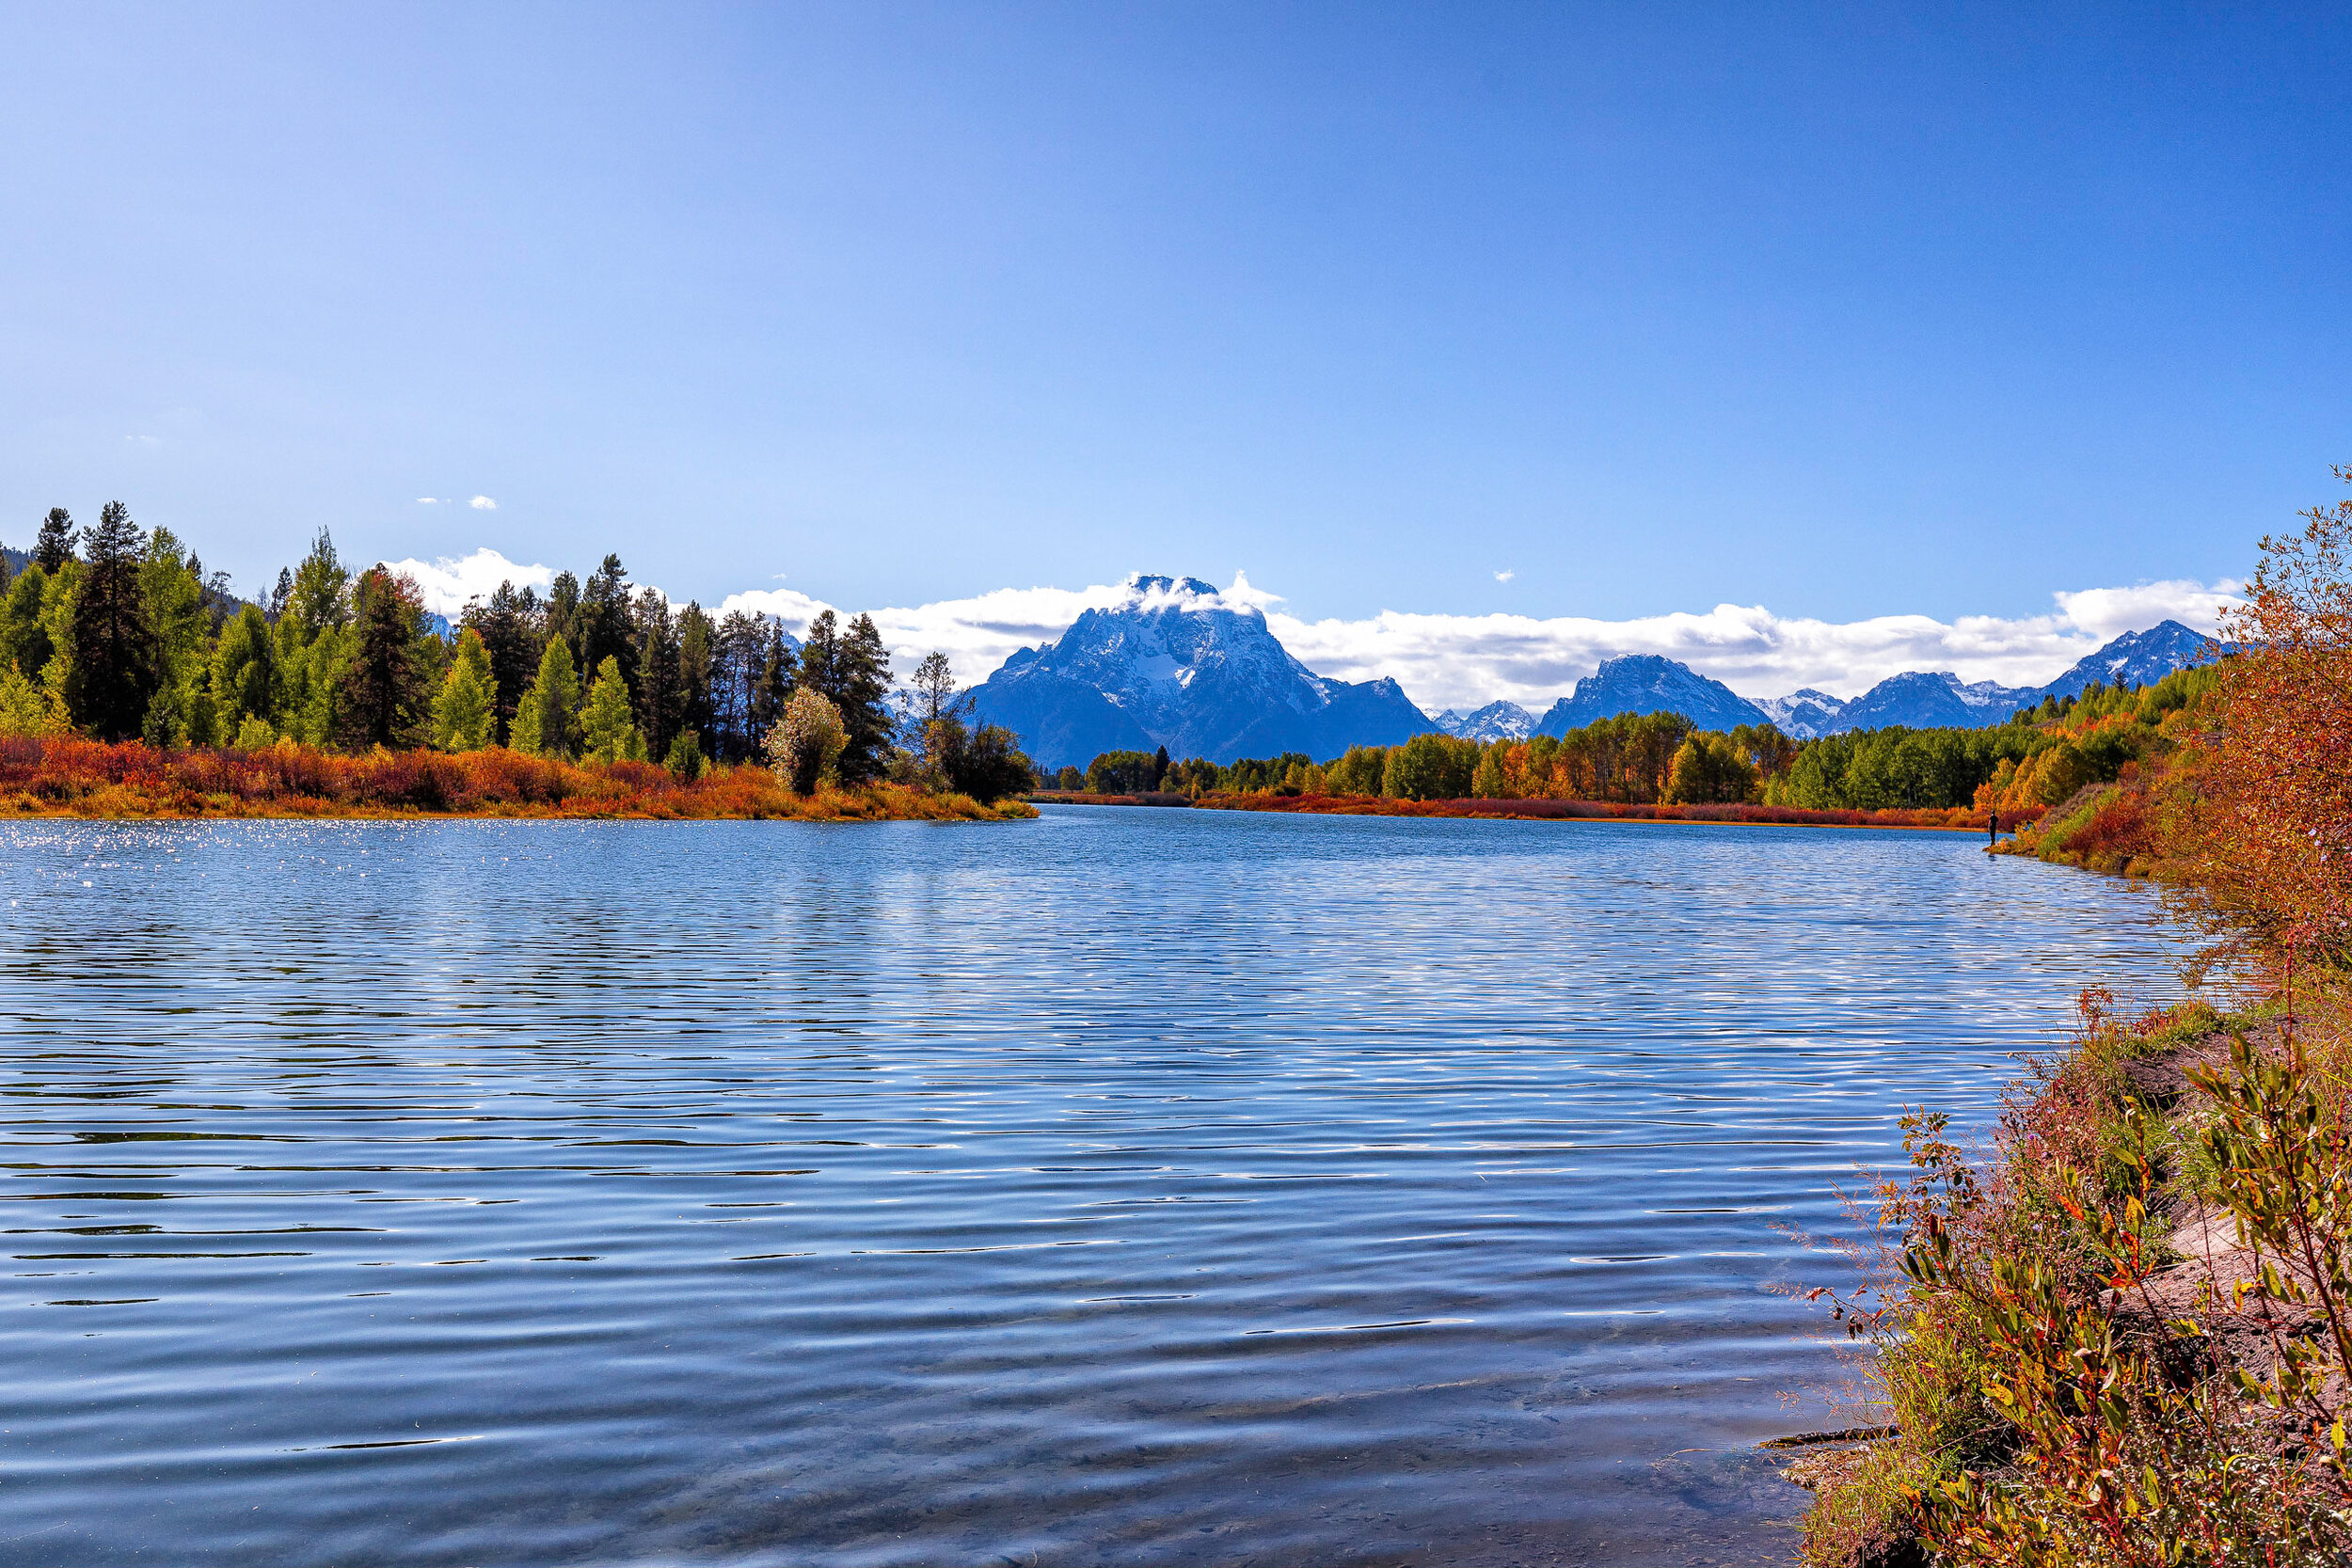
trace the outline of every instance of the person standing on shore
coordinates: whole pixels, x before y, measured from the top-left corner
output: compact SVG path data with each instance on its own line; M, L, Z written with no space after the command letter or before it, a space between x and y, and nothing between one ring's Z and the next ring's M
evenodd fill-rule
M1989 809L1988 847L1996 846L1998 841L1998 817L1997 807Z

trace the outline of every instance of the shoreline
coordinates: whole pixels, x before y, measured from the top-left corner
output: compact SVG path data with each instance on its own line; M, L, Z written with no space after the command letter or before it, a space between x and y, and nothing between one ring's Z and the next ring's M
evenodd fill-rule
M335 753L284 740L266 748L163 751L136 742L104 743L72 737L0 739L0 820L219 820L224 819L993 821L1031 819L1036 810L1015 796L992 803L886 779L847 789L822 784L810 796L794 795L766 768L751 764L714 767L685 776L641 761L575 763L497 748L461 752L425 751Z
M1090 796L1079 792L1038 791L1024 797L1033 804L1145 807L1302 815L1578 822L1621 822L1668 826L1810 827L1982 833L1990 827L1985 812L1961 809L1898 809L1879 812L1820 811L1743 804L1661 804L1524 799L1476 798L1438 800L1415 800L1368 796L1306 796L1205 794L1195 798L1168 792L1147 795ZM2022 816L2002 829L2012 832L2040 819Z

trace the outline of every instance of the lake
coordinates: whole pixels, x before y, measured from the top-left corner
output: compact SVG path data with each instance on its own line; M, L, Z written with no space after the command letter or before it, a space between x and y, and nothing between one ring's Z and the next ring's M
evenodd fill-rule
M475 822L0 825L8 1291L0 1293L0 1562L1674 1563L1787 1561L1804 1499L1753 1446L1830 1418L1817 1390L1838 1374L1821 1314L1771 1289L1844 1277L1775 1227L1837 1228L1836 1186L1900 1157L1896 1117L1929 1103L1981 1128L2017 1053L2054 1042L2082 985L2169 995L2175 939L2147 887L1982 852L1965 834L1353 818L1068 806L1010 826Z

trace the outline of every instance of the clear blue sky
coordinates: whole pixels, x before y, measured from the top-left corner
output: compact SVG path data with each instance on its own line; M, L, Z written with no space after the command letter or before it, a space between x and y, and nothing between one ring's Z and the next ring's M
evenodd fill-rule
M1238 566L1310 617L1402 610L1625 616L1732 601L1794 615L2033 613L2058 589L2242 572L2255 536L2336 491L2327 465L2352 459L2352 27L2344 9L2101 8L1660 7L588 6L13 6L0 12L0 538L22 546L43 508L124 499L255 589L322 523L368 559L471 550L583 567L616 547L638 577L707 600L774 578L844 605L910 604L1011 584L1103 582L1137 567L1225 579ZM499 511L417 504L483 493Z

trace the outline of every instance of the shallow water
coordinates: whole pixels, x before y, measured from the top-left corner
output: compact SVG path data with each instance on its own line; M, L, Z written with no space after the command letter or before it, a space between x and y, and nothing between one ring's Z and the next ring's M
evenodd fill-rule
M2144 887L1982 853L1965 835L1276 816L1053 807L1039 823L994 827L492 823L0 826L0 1015L9 1025L0 1171L11 1288L0 1293L0 1562L282 1563L736 1560L794 1563L1747 1562L1787 1560L1804 1500L1751 1446L1825 1418L1811 1391L1836 1373L1817 1313L1767 1289L1837 1275L1773 1227L1835 1227L1833 1184L1894 1157L1901 1108L1933 1101L1981 1124L2015 1052L2047 1045L2086 982L2168 989L2169 933Z

